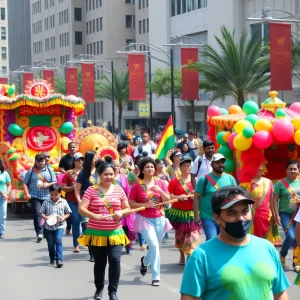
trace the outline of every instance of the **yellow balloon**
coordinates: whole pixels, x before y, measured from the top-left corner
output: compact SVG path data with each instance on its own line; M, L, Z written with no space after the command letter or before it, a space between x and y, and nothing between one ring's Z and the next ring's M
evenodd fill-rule
M292 122L296 131L300 129L300 117L295 117Z
M249 121L245 120L240 120L235 124L234 129L237 134L238 134L242 133L243 129L247 127L253 127L253 126Z
M234 147L239 151L245 151L249 149L251 147L252 143L252 138L246 138L241 134L239 134L234 138L233 143Z
M262 130L264 130L270 132L272 131L272 126L273 126L271 122L269 120L265 119L260 119L255 123L254 127L256 132Z
M298 146L299 144L300 146L300 130L297 130L294 134L294 139Z

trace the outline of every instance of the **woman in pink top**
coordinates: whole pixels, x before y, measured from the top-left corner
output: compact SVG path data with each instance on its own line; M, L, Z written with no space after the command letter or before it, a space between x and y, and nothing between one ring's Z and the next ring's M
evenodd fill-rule
M153 159L149 157L141 159L140 166L140 172L138 176L138 182L133 185L129 197L129 203L132 208L146 207L146 210L136 213L135 228L135 232L140 232L148 243L149 249L146 256L142 256L140 271L143 276L147 273L147 265L151 265L152 275L152 286L159 286L160 276L160 260L159 245L166 231L172 228L170 224L164 215L163 205L155 206L153 205L170 200L170 198L167 187L164 181L155 178L155 163Z
M116 295L120 276L120 260L123 246L127 245L129 241L124 232L120 220L123 215L127 215L130 209L126 195L123 189L119 186L114 184L115 172L115 167L110 163L106 162L102 162L98 168L99 177L100 181L98 185L90 186L84 194L79 207L79 212L81 215L89 218L87 227L82 236L78 238L78 242L83 245L91 245L95 261L94 272L96 291L93 299L101 300L103 293L106 264L108 258L109 266L109 284L108 288L110 300L118 300ZM102 216L116 213L115 217L102 218Z

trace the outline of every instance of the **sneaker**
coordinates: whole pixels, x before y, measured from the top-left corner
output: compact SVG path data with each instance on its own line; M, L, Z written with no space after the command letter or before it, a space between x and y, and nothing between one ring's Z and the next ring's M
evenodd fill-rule
M118 298L116 294L110 294L109 296L109 300L118 300Z
M56 264L57 266L57 268L61 268L63 265L62 260L58 260Z
M144 255L143 257L142 255L141 260L140 272L142 276L145 276L147 272L148 268L148 267L144 265Z
M54 266L55 265L55 261L53 260L51 260L50 263L51 266Z
M0 239L4 239L4 234L0 234Z
M103 294L103 290L99 290L97 289L94 295L94 300L102 300Z
M281 257L280 255L280 260L282 267L285 267L286 266L285 257Z
M37 242L40 243L43 239L43 235L42 234L38 234L37 237Z

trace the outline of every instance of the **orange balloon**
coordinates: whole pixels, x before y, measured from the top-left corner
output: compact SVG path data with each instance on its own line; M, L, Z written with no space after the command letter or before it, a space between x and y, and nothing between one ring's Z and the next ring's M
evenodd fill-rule
M228 113L231 114L239 114L243 113L243 111L241 107L237 105L231 105L228 109Z
M256 132L259 131L264 130L269 132L273 131L272 130L273 125L272 124L269 120L265 119L260 119L255 123L254 127Z
M223 140L228 143L228 141L231 135L231 132L230 131L226 131L223 136Z

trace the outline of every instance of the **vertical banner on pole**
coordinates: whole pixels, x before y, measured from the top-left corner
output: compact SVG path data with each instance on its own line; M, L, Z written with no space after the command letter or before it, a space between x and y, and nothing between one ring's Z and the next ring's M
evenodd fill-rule
M8 78L4 77L0 77L0 84L8 84Z
M128 55L129 77L129 89L130 95L129 99L132 100L146 100L146 93L145 72L145 55L143 54L130 54Z
M292 90L292 49L291 28L291 24L274 23L270 23L270 60L271 82L271 90Z
M67 68L66 69L66 91L67 95L71 95L78 96L78 73L77 68L73 67L69 67Z
M85 102L94 103L95 103L95 75L94 64L83 63L81 64L82 70L82 98L83 98Z
M182 100L198 100L199 98L199 75L198 71L182 68ZM181 48L181 66L182 66L196 62L198 62L198 49L196 48Z
M47 81L49 85L50 83L52 90L54 90L54 70L45 70L47 69L43 70L43 79Z
M34 74L31 72L24 72L23 74L22 72L23 78L23 92L27 91L26 90L26 86L32 82L34 78Z

